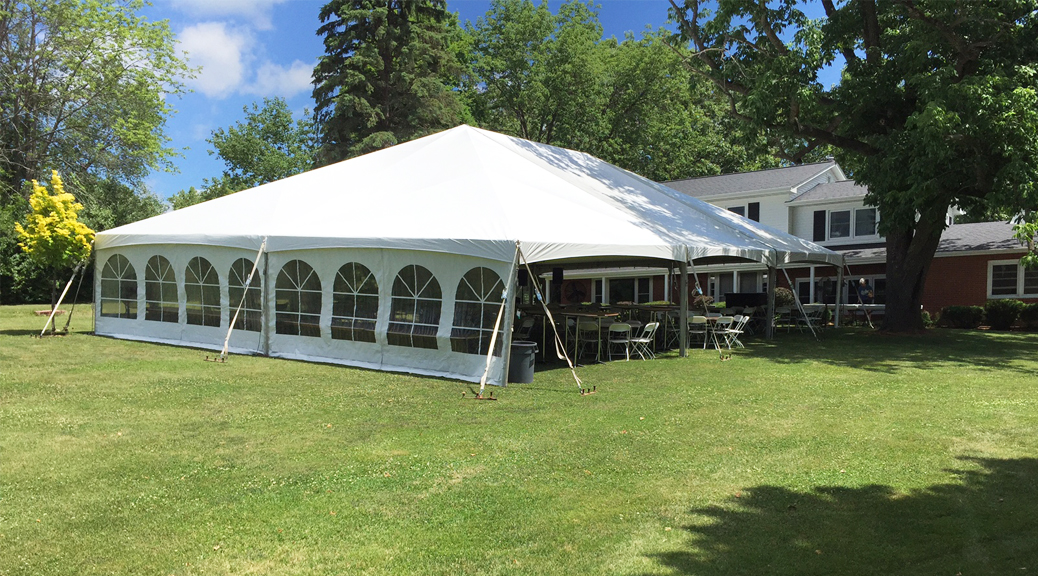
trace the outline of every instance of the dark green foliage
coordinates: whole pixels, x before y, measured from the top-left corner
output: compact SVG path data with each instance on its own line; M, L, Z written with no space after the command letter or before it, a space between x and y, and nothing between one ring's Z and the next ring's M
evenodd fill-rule
M936 324L936 322L930 313L924 309L921 313L921 316L923 323L924 328L933 328Z
M764 140L727 115L727 105L710 85L690 72L663 32L646 32L640 40L629 34L623 39L604 39L596 8L578 0L565 1L553 15L546 3L536 4L529 0L495 0L485 17L466 27L472 43L470 74L465 83L464 97L480 127L536 141L587 152L622 167L658 181L776 166L778 160L767 152Z
M456 44L461 41L460 29L453 14L447 12L444 0L332 0L321 9L319 35L324 37L325 52L315 67L313 96L316 103L316 120L320 130L319 164L324 165L416 138L457 125L464 117L462 104L452 90L460 81L461 71Z
M278 180L307 171L313 167L317 149L316 126L313 118L307 112L297 121L283 98L265 98L261 107L255 103L243 109L246 118L230 127L216 129L208 141L216 149L209 151L210 155L217 155L225 162L226 168L222 175L204 180L201 191L191 188L177 192L170 199L173 208L178 209Z
M1032 330L1038 328L1038 303L1027 303L1029 304L1024 304L1020 312L1019 318L1025 328Z
M995 299L986 302L984 308L986 321L994 330L1008 330L1019 317L1025 305L1021 301L1013 299Z
M984 317L984 308L977 306L948 306L942 309L940 317L940 323L948 327L956 328L973 329L979 327Z
M776 287L775 292L775 307L788 307L792 308L796 306L796 299L792 291L784 287Z
M679 21L681 41L689 42L707 74L731 99L733 114L764 131L789 148L786 157L797 158L825 143L839 149L838 158L869 191L866 202L879 208L887 249L887 298L884 329L913 330L923 327L919 312L928 267L939 242L948 208L956 205L972 213L1018 212L1038 208L1038 76L1034 65L1038 58L1038 17L1033 0L946 0L821 2L827 17L810 19L797 0L764 1L722 0L708 7L706 0L688 0L671 14ZM846 62L839 84L827 86L818 80L823 68L838 65L841 58Z

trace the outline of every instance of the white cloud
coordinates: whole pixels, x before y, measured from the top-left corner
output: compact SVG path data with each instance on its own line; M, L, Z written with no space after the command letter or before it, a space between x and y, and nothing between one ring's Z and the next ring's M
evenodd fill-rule
M243 92L263 97L278 96L288 99L311 88L312 64L307 64L299 60L294 60L288 68L271 62L265 62L257 69L255 80L249 85L243 88Z
M188 54L189 64L194 67L202 67L195 79L189 81L189 85L209 97L223 98L240 89L246 76L246 69L251 60L254 41L251 35L247 31L232 29L224 22L203 22L185 28L179 35L180 48Z
M286 0L177 0L172 4L182 11L192 16L205 18L222 17L240 17L250 21L257 30L267 30L272 28L271 13L274 6Z

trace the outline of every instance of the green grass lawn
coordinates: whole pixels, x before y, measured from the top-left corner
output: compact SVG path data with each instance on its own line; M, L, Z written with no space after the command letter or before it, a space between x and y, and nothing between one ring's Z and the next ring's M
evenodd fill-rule
M26 307L0 307L0 574L693 574L697 575L1026 574L1038 571L1038 334L937 330L922 336L894 337L856 331L828 332L820 343L798 334L750 344L727 363L698 349L686 360L670 355L653 362L617 362L581 368L581 377L600 392L583 398L566 369L539 370L533 383L496 390L497 403L461 399L470 384L258 357L233 356L226 365L203 362L206 351L92 337L88 311L80 306L68 338L33 339L43 322Z

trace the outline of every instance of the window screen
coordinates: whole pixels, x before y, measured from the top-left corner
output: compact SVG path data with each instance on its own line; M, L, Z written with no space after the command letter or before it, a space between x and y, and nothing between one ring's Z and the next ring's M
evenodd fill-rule
M851 233L850 214L850 210L846 211L834 211L830 213L830 219L829 238L845 238L850 237Z
M378 288L376 280L368 268L358 263L347 263L339 269L333 287L333 307L331 325L331 334L333 339L369 342L375 342L375 329L378 310Z
M433 349L437 348L437 333L440 320L442 293L438 282L429 270L417 265L408 265L399 272L393 284L390 318L387 340L390 345Z
M1023 294L1031 295L1038 294L1038 269L1023 269L1024 281L1024 287Z
M277 278L275 288L276 310L276 333L281 334L320 337L320 318L322 299L320 280L312 267L302 260L293 260L284 265Z
M1015 264L992 265L991 292L992 295L1015 295L1017 292L1017 278L1018 266Z
M457 291L451 339L452 350L456 352L485 355L488 353L503 294L504 285L498 274L488 268L480 267L471 270L465 274L459 283ZM494 351L494 356L500 356L503 338L499 327L497 340Z
M246 258L240 258L233 263L228 274L229 315L229 322L240 306L234 328L238 330L253 331L262 331L262 298L261 281L259 271L255 273L249 282L249 275L253 272L254 262Z
M104 317L126 318L137 319L137 280L134 268L124 256L117 254L109 258L102 270L101 281L100 315Z
M189 261L185 274L184 282L186 299L186 324L219 327L221 314L220 299L220 286L218 274L206 258L196 257Z
M177 287L175 273L167 259L161 256L153 256L148 262L146 270L145 285L145 319L151 321L171 322L175 323L179 321L179 308Z

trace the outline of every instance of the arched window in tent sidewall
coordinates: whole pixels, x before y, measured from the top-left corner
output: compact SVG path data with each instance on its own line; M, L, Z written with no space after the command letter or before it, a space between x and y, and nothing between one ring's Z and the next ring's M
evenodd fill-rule
M234 328L237 330L254 331L258 332L262 331L262 298L260 274L254 274L246 291L245 286L251 272L253 272L254 262L247 258L240 258L232 264L228 276L229 314L228 319L229 323L233 319L236 311L241 306Z
M293 260L283 266L277 278L275 287L276 309L276 333L279 334L320 337L320 320L322 297L320 280L312 267L302 260Z
M155 255L148 262L145 275L145 320L177 323L179 320L179 304L175 272L167 259L161 256Z
M496 272L484 267L474 268L464 275L458 285L451 337L452 350L456 352L485 355L488 353L502 298L504 285L500 277ZM500 356L502 344L501 331L499 327L497 341L495 345L494 356Z
M214 327L219 327L221 323L220 288L220 283L218 274L209 261L201 257L196 257L189 261L185 272L186 318L187 324Z
M331 335L333 339L369 342L375 343L375 329L378 310L378 288L376 280L368 268L358 263L352 262L346 264L339 269L333 287L333 303L331 325Z
M437 334L441 313L442 293L438 282L429 270L419 265L409 265L401 269L396 278L393 287L390 320L387 341L391 345L420 348L437 349Z
M104 317L124 318L137 319L137 298L138 290L135 270L126 257L116 253L108 259L102 270L101 279L100 315Z

